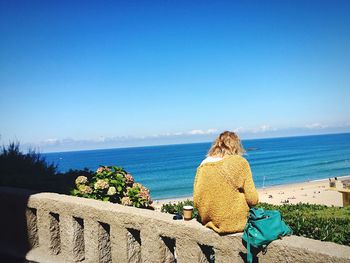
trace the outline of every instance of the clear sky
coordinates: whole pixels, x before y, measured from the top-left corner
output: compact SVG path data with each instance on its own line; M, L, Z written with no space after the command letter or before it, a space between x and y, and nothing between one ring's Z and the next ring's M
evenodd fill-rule
M282 136L350 131L350 1L319 1L313 0L289 1L29 1L0 0L0 145L13 140L39 147L44 151L116 147L120 146L191 142L211 139L222 130L235 130L244 138Z

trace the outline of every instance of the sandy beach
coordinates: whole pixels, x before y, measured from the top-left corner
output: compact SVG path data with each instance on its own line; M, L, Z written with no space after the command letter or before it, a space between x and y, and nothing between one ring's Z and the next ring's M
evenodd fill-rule
M271 204L277 205L281 205L285 203L290 204L305 203L314 204L318 204L330 206L342 206L342 196L339 192L329 189L329 178L325 179L307 182L292 184L275 186L263 188L258 188L259 196L259 202L265 202ZM157 211L161 208L162 204L169 203L176 203L180 201L192 200L192 196L187 197L168 199L154 200L154 205ZM348 176L338 177L338 179L350 179L350 175Z

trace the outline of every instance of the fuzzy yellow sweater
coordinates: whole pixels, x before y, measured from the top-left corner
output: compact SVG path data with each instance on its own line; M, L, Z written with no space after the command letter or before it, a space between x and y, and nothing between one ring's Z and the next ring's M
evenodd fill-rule
M243 231L246 224L249 207L258 204L258 194L254 185L251 172L250 167L246 159L238 155L232 155L226 157L219 161L213 162L209 162L202 164L198 167L194 183L194 203L197 208L203 224L208 227L219 233L234 233Z

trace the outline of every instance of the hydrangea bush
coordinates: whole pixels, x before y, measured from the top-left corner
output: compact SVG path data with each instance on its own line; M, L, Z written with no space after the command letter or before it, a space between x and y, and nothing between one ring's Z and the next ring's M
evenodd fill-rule
M76 188L72 190L71 194L75 196L113 202L128 206L132 206L140 208L148 208L153 209L149 190L139 183L135 183L132 175L126 172L123 168L114 166L99 166L91 180L84 176L78 176L75 181Z

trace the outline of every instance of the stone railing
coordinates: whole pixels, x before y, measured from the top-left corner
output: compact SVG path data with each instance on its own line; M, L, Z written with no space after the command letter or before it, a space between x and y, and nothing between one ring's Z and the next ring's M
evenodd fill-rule
M0 202L1 216L0 255L1 259L12 258L24 259L30 262L164 262L226 262L244 262L246 250L241 243L241 235L231 235L221 236L193 220L188 222L177 220L173 220L171 215L98 201L51 193L40 193L36 194L13 188L0 188ZM259 262L350 262L350 247L293 236L272 242L265 255L258 254Z

